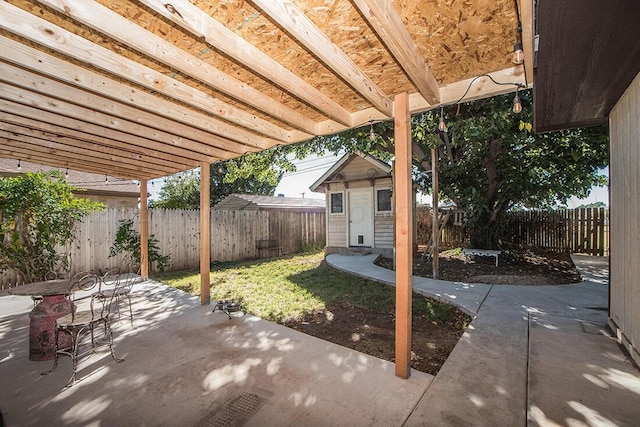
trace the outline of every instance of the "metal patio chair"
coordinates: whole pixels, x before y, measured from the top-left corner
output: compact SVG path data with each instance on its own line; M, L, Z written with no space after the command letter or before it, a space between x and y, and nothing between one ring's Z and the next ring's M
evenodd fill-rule
M72 386L76 381L77 366L79 359L89 354L95 353L97 344L95 336L95 327L103 325L105 334L112 358L118 363L124 360L116 357L114 351L110 320L115 296L118 292L120 284L116 285L110 298L96 298L94 293L87 295L87 293L93 290L100 280L96 275L89 273L75 275L69 283L69 295L71 295L72 301L89 300L89 308L84 310L77 310L73 308L71 313L57 319L55 335L56 350L53 366L50 370L43 372L42 375L47 375L57 368L59 355L66 355L72 358L72 374L66 386ZM71 337L71 345L60 349L60 334L65 334ZM87 338L87 334L91 341L91 348L80 353L79 349L82 341ZM83 295L78 298L73 298L78 293Z
M126 298L129 306L130 318L131 327L133 325L133 318L131 298L132 288L139 276L140 271L139 269L137 275L130 273L120 273L119 268L115 267L116 268L109 269L102 278L99 290L94 294L97 299L106 300L115 298L115 308L118 314L118 319L120 319L120 303L122 299Z

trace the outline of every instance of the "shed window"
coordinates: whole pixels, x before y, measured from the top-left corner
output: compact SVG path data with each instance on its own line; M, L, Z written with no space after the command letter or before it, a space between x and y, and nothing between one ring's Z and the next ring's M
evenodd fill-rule
M377 212L391 212L392 210L391 189L380 189L375 193L377 194L376 198L377 202L376 208Z
M343 193L332 193L330 196L330 203L331 201L330 212L333 214L337 214L342 213L344 212L343 207Z

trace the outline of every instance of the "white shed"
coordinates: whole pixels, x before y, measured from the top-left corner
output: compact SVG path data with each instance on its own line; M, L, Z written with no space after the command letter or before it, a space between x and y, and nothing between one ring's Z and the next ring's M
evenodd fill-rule
M357 152L345 155L311 186L310 191L326 193L327 239L325 254L340 252L363 251L379 253L392 258L394 243L394 214L392 170L388 164L369 155Z

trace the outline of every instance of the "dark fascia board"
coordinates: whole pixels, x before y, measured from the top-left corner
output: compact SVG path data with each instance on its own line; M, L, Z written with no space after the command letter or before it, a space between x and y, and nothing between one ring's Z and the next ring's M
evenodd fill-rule
M609 113L632 81L640 71L640 1L624 1L604 2L597 0L537 0L537 31L539 38L536 67L534 77L534 127L537 132L543 132L603 124L607 122Z

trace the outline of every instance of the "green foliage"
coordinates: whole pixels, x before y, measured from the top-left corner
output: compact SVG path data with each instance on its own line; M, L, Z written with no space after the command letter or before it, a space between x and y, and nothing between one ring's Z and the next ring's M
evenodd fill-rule
M52 272L58 272L69 269L67 256L57 253L57 248L69 245L73 239L75 227L90 211L103 209L103 204L88 199L75 197L73 192L81 189L69 185L60 171L47 171L27 174L16 177L0 177L0 237L3 243L0 247L0 273L12 269L18 272L22 279L27 282L42 280Z
M118 221L119 224L114 243L109 250L109 258L113 257L123 253L125 258L125 263L135 271L139 269L141 256L140 234L134 229L132 218ZM148 239L148 255L150 264L156 263L157 268L161 271L164 271L170 259L170 255L162 255L157 240L154 235L150 235Z
M431 147L438 146L439 187L441 199L452 201L460 208L466 210L466 227L470 232L473 246L480 248L491 248L498 245L499 228L505 212L519 208L548 208L557 204L565 204L571 196L586 197L591 187L607 184L607 178L599 173L608 163L608 131L605 126L540 134L532 132L532 108L529 91L519 91L524 111L518 115L512 112L513 93L444 108L444 115L449 131L445 134L437 130L440 111L436 110L412 116L412 133L414 181L423 192L431 192ZM308 142L287 148L299 158L308 154L359 150L387 160L394 154L393 122L373 123L376 138L371 142L369 125L328 137L317 137Z
M248 154L239 158L217 163L210 165L210 205L213 206L230 194L238 193L243 194L250 194L273 195L276 188L284 172L295 170L292 163L282 154L280 149L276 148L258 153ZM156 208L179 209L197 209L200 205L200 175L191 171L170 176L160 192L160 200L151 203L150 207Z

